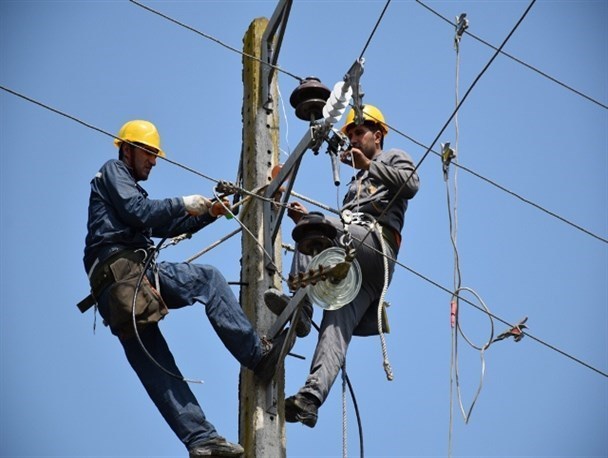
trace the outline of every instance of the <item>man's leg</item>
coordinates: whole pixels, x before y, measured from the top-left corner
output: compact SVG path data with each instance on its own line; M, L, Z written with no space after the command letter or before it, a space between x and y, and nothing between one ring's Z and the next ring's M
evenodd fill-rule
M219 436L214 427L206 418L197 400L186 382L171 376L162 371L144 352L135 335L121 341L128 360L152 400L169 426L189 450L198 445ZM138 332L143 344L148 352L164 369L176 375L181 375L168 346L157 325L151 325Z
M170 263L164 262L159 264L159 269L161 285L161 294L170 309L191 305L196 301L201 302L205 307L206 314L215 331L231 354L243 365L248 368L253 369L262 358L264 350L259 337L242 309L229 285L219 270L212 266L187 263Z

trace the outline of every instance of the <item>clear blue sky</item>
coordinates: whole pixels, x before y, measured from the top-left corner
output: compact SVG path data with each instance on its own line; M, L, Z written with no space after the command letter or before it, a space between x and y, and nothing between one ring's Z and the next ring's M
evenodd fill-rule
M498 56L460 109L458 154L460 164L605 239L600 241L462 170L458 174L458 242L464 286L474 289L494 314L513 324L527 315L530 334L606 373L608 365L608 105L608 3L603 0L538 1L509 41L505 51L605 105L594 103L504 56ZM92 312L82 316L74 305L89 292L82 262L90 178L117 152L110 137L0 90L0 457L185 457L186 453L153 406L126 361L119 344L98 319L94 335ZM235 180L241 147L242 56L126 1L1 1L0 6L0 84L114 134L127 119L146 118L157 124L167 156L217 179ZM469 424L465 424L454 403L453 457L608 457L608 378L527 337L520 342L500 341L487 349L484 385ZM450 406L450 357L449 294L400 266L389 291L391 331L386 341L396 380L385 381L379 338L358 338L351 345L347 365L361 411L367 457L426 457L447 456ZM418 162L455 108L456 64L452 27L416 2L393 0L365 54L364 101L381 107L388 123L416 142L391 131L385 146L403 148ZM301 77L315 75L332 88L360 54L386 2L382 1L300 1L294 1L279 60L280 67ZM227 439L238 440L238 366L213 332L199 306L173 312L161 324L183 374L206 381L193 389L210 420ZM452 289L453 257L449 236L446 192L439 159L431 153L420 167L421 189L408 210L399 262L448 289ZM253 18L272 16L276 1L147 1L148 5L238 49ZM287 424L287 457L342 457L341 385L338 379L314 429ZM431 1L428 5L450 19L466 11L472 33L498 47L530 3L515 1ZM162 161L144 185L152 198L212 193L213 183ZM306 154L295 190L336 207L336 194L325 150L317 156ZM495 51L466 35L461 45L459 94L461 98ZM295 117L288 100L298 81L284 74L278 79L286 113L281 112L281 148L293 151L308 126ZM161 255L164 260L184 260L238 226L235 221L223 220ZM459 339L460 375L465 405L469 403L481 376L479 354ZM230 281L238 280L241 254L238 236L199 260L219 267ZM293 349L308 360L287 359L287 395L303 384L316 338L312 334ZM479 344L488 339L490 324L485 315L463 303L461 322L470 339ZM359 456L356 419L349 401L348 456ZM439 140L457 143L453 122ZM283 224L283 239L291 241L291 222ZM342 167L342 181L347 183L350 171ZM507 327L496 321L496 334Z

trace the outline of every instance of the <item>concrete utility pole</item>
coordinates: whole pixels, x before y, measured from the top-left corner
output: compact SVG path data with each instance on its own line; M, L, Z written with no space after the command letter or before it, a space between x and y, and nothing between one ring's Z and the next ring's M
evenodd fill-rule
M275 102L277 98L276 72L267 88L263 90L263 64L248 57L243 57L243 72L244 94L242 114L243 118L243 147L241 161L242 187L252 190L271 182L270 170L278 163L279 144L278 111L275 106L269 108L261 93L268 93ZM266 385L262 383L249 370L241 370L239 385L239 440L245 450L245 458L286 458L284 406L284 372L282 364L273 381ZM281 288L280 278L265 267L267 261L260 246L264 246L263 233L262 200L253 198L243 209L242 222L257 238L257 244L248 233L243 232L242 239L241 281L245 284L241 288L240 297L244 310L260 335L266 335L276 318L263 304L263 293L270 287ZM261 58L262 38L269 21L260 17L252 22L244 38L244 54ZM281 272L281 260L280 256L281 238L279 233L273 247L275 267Z

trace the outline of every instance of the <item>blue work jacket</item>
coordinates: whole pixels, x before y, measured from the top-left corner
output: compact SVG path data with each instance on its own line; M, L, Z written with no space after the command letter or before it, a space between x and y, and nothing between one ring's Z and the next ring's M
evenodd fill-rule
M130 168L121 160L108 160L92 180L88 214L87 233L84 252L84 268L88 273L96 261L101 263L105 259L119 250L128 249L148 248L153 245L152 237L173 237L185 233L193 233L216 220L210 214L194 217L187 214L182 197L178 197L154 200L148 198L148 194L136 181Z

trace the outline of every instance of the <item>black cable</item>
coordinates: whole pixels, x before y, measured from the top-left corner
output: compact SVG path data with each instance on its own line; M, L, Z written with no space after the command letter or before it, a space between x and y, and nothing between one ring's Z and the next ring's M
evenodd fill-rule
M349 377L343 364L341 370L343 371L349 390L352 399L355 412L357 420L359 436L360 456L362 458L364 458L364 447L363 430L361 418L354 390ZM311 318L311 323L318 333L320 332L320 328Z
M453 119L478 82L496 58L501 50L506 44L536 2L536 0L532 0L520 18L504 40L503 41L500 47L493 55L469 87L463 97L459 102L454 110L422 157L404 183L400 187L394 196L381 213L376 219L380 220L399 197L400 193L403 191L410 180L414 175L427 157L434 146ZM361 242L363 243L371 233L371 228Z
M499 51L505 56L524 66L570 91L598 105L603 108L608 109L608 106L581 92L562 82L542 71L511 55L504 51ZM415 1L431 12L450 24L455 27L456 25L420 0ZM465 30L464 33L470 36L476 40L489 47L495 50L498 49L488 42Z
M386 11L391 1L392 0L387 0L387 1L374 27L359 57L359 60L361 60L369 45Z
M563 222L578 230L603 242L608 244L608 239L594 233L589 230L542 206L522 196L500 184L490 179L485 177L474 171L462 165L458 162L451 163L456 167L465 171L504 192L510 195ZM395 128L386 123L384 123L390 130L407 139L418 146L426 149L428 147L410 136ZM441 153L440 153L429 148L432 153L441 158Z
M278 66L268 63L257 57L243 52L240 50L224 43L218 39L212 36L202 32L188 25L170 17L135 0L129 0L130 2L165 19L189 30L201 36L215 42L224 47L247 58L257 61L262 64L272 68L279 72L283 73L301 82L305 79L287 71L282 69Z

